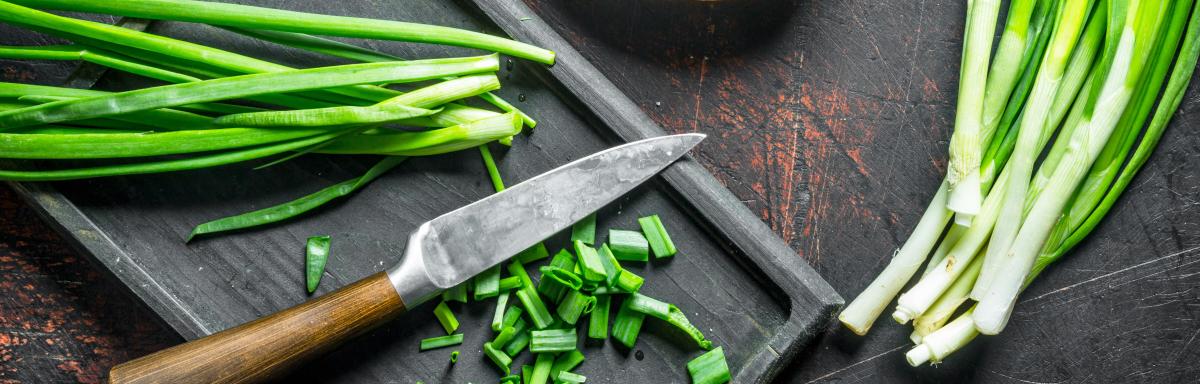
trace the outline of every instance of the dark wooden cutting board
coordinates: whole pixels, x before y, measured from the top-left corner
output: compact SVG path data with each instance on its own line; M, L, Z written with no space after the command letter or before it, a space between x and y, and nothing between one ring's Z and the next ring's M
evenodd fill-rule
M74 242L97 259L179 333L190 340L305 301L302 263L304 238L320 234L333 235L333 253L318 295L390 266L400 254L408 233L421 222L490 194L490 186L475 150L442 156L413 159L345 201L335 203L301 219L272 227L182 243L189 230L197 223L282 202L363 173L375 158L308 156L263 170L241 165L189 172L17 186ZM643 293L678 304L718 345L724 345L738 382L768 381L823 326L841 298L760 221L693 160L684 159L655 180L601 211L600 228L636 228L636 217L659 213L682 250L676 259L632 268L648 280ZM539 120L538 129L516 139L512 148L499 154L502 173L511 184L610 146L663 132L524 4L480 1L476 5L433 1L406 2L403 7L384 2L299 3L280 1L254 1L259 5L324 13L419 21L505 34L558 51L560 63L550 68L516 59L502 71L502 95ZM467 333L459 365L448 366L448 351L417 353L418 340L442 332L425 306L308 367L303 377L338 382L489 382L499 377L478 349L492 334L487 328L491 302L456 307ZM589 360L579 371L596 381L675 382L686 378L685 362L698 353L666 325L649 322L635 352L594 345L584 348ZM206 26L170 22L154 24L149 30L301 67L338 62L248 39ZM370 46L404 57L435 57L476 54L468 49L370 42ZM96 86L105 90L145 85L138 78L110 72ZM565 244L562 238L550 240L552 250Z

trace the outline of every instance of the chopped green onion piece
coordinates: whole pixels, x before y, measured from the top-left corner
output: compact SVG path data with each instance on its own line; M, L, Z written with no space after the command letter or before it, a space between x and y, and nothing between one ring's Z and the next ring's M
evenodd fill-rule
M528 346L531 340L531 331L525 331L519 333L503 348L506 353L511 356L516 356Z
M574 289L579 289L583 282L574 283L580 279L578 274L567 272L576 268L575 256L563 248L552 259L549 265L540 269L543 275L537 287L538 292L555 302L559 301L567 288ZM570 276L565 273L557 272L550 272L544 268L557 269L570 274Z
M631 307L632 298L626 298L622 303L613 322L612 329L612 337L628 348L632 348L635 344L645 318L645 314L633 310Z
M459 323L454 314L447 305L445 301L443 301L436 306L433 313L448 334L453 334L459 327Z
M536 356L533 372L527 384L547 384L555 357L553 353L538 353Z
M625 261L648 261L650 249L646 238L641 232L614 229L610 229L608 239L608 243L613 253L618 260Z
M664 320L685 332L695 340L700 348L707 350L712 348L712 343L704 337L703 333L699 329L692 325L686 317L676 306L651 298L647 296L635 293L626 302L632 310Z
M527 249L516 255L514 259L524 264L526 264L549 257L549 253L544 243L540 243Z
M581 241L586 244L595 244L596 224L596 214L592 213L572 226L572 230L571 241Z
M722 347L717 347L686 363L687 369L694 384L722 384L731 381L731 376Z
M443 291L442 297L444 301L451 301L463 303L467 303L468 301L467 287L471 284L470 279L452 288Z
M474 277L474 291L473 295L475 300L478 301L498 296L500 291L499 286L501 267L499 264L483 271L478 275Z
M512 326L518 322L524 312L520 307L514 306L508 309L504 314L500 324L497 330L500 330L506 327Z
M608 330L612 296L608 295L597 295L595 298L595 303L593 311L589 314L588 334L588 338L600 340L608 339Z
M554 384L578 384L586 382L586 377L581 375L566 371L558 372L558 374L555 378Z
M510 374L511 372L510 366L512 362L511 357L510 357L502 351L495 349L491 342L484 343L484 352L487 357L506 375Z
M574 328L568 329L554 329L536 330L531 332L530 352L535 353L558 352L565 352L577 349L577 335Z
M662 258L674 256L677 251L658 215L651 215L651 216L640 218L638 221L649 245L653 251L656 258Z
M614 286L621 291L627 293L637 293L644 282L643 278L628 270L622 269Z
M496 192L500 192L504 190L505 186L495 162L494 158L486 143L478 147L484 162L487 172Z
M610 287L614 285L618 277L622 271L620 264L607 244L602 244L598 252L602 266L604 267L606 277L604 285Z
M521 373L522 383L527 384L531 382L531 378L533 371L533 366L529 365L523 365L521 369Z
M407 157L389 156L370 168L364 175L345 181L292 201L271 207L208 222L196 226L188 237L186 241L190 241L196 236L254 227L277 222L292 218L316 208L334 199L348 195L360 189L386 172L404 161Z
M522 284L520 278L515 276L511 276L500 279L499 284L499 292L507 292L514 289L520 288Z
M510 375L504 377L500 379L500 384L522 384L522 376L516 375Z
M516 291L516 295L528 313L536 329L544 329L550 325L553 321L553 317L549 312L524 268L523 264L518 261L515 261L508 266L511 275L520 277L523 283L521 288Z
M619 287L598 287L591 292L594 296L609 295L614 295L627 294L632 293L619 289Z
M577 350L573 350L561 354L556 358L552 366L550 374L552 376L557 376L560 372L572 370L581 364L585 359L583 353Z
M593 308L595 303L595 298L575 290L571 290L566 293L565 297L561 302L557 308L557 313L562 321L571 325L575 325L582 314L590 312Z
M457 345L459 345L463 342L464 334L461 333L455 334L444 336L429 338L421 340L420 345L420 351L423 351Z
M457 350L451 352L450 358L450 362L452 365L457 363L460 354L461 353Z
M499 295L491 324L491 329L498 332L503 329L505 317L507 315L506 310L511 311L511 308L520 308L518 307L508 307L507 305L511 295L505 291L505 293Z
M583 284L582 278L578 275L570 271L558 267L550 266L545 266L538 269L542 274L542 280L538 284L545 284L546 281L550 281L555 282L568 289L573 290L577 290L581 288ZM548 292L546 296L550 296Z
M313 293L317 287L324 272L325 266L329 255L330 245L330 236L315 236L307 238L306 251L306 282L308 292Z
M492 342L493 345L503 346L512 340L512 339L518 332L516 328L512 326L508 326L503 329L495 338Z
M575 239L574 246L579 261L578 265L582 273L581 274L585 281L594 282L602 282L606 280L605 271L600 259L599 253L595 249L580 241Z

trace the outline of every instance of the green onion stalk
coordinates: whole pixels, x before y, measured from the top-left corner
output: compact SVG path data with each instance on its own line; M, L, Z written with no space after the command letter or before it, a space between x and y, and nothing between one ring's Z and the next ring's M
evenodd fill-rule
M1006 325L1022 285L1027 279L1038 254L1073 193L1104 148L1134 93L1144 71L1153 44L1160 32L1161 20L1170 2L1151 0L1135 0L1130 3L1127 13L1122 2L1110 2L1110 24L1105 55L1104 81L1092 85L1100 89L1097 98L1088 101L1092 107L1085 111L1084 119L1068 139L1070 143L1052 176L1053 182L1038 197L1007 252L1008 258L997 272L973 315L974 323L981 333L991 335L999 333Z
M986 149L983 143L983 115L985 92L988 81L988 66L1000 4L1000 0L973 0L968 3L967 27L964 40L954 133L950 141L950 159L947 177L950 196L946 207L952 211L962 213L963 217L955 220L961 225L970 225L970 218L979 212L982 201L979 166L982 162L982 152ZM1021 17L1015 14L1013 20Z

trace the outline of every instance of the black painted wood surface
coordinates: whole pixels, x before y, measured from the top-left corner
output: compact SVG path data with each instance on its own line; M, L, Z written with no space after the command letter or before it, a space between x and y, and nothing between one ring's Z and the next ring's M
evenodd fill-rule
M80 246L100 261L186 339L209 334L304 301L302 273L295 269L305 236L332 233L335 252L318 295L391 265L403 248L406 233L423 221L487 195L489 188L474 150L457 154L412 160L354 197L294 223L183 244L182 240L192 225L210 219L265 206L363 172L371 159L323 156L311 156L258 172L246 165L183 173L17 186ZM601 212L601 227L635 228L636 217L657 212L684 250L680 257L635 269L649 280L642 293L678 304L717 344L726 346L730 364L739 382L765 382L781 369L827 319L841 299L775 235L695 162L687 158L665 171L661 180L636 191ZM522 5L481 2L484 14L516 37L559 51L558 65L550 68L518 61L502 74L506 86L500 93L540 120L537 132L519 137L500 165L510 184L619 142L663 134L659 128L564 41ZM339 382L488 381L499 378L477 348L493 335L487 330L492 304L462 306L466 340L461 363L446 371L446 353L416 353L418 340L439 334L437 325L424 307L308 368L301 376ZM599 346L585 348L590 363L578 372L600 379L665 382L687 377L683 363L698 354L676 331L651 321L636 349L644 359L632 359L633 352ZM324 13L361 15L481 29L491 26L480 15L436 0L383 10L370 3L306 4L306 9ZM180 23L160 23L150 30L297 66L310 66L334 61L244 38L209 27ZM380 43L378 48L407 57L433 57L467 54L464 49ZM146 84L141 80L111 71L97 86L103 89L122 89ZM286 8L288 4L255 3Z
M699 3L686 0L593 0L561 1L527 0L529 5L668 132L704 132L711 136L695 157L849 299L865 286L907 236L944 172L947 142L952 126L963 8L962 2L889 0L875 1L750 0ZM1115 382L1192 383L1200 379L1200 295L1196 294L1200 240L1200 191L1195 170L1200 166L1200 144L1195 127L1200 121L1200 94L1193 85L1155 155L1096 233L1031 287L1018 317L1002 337L978 339L939 367L909 368L903 361L907 329L881 321L868 337L857 337L832 325L781 374L779 382L799 383L954 382L1012 383L1033 382ZM55 70L45 63L4 63L6 80L34 79ZM26 366L15 375L0 368L0 377L46 383L45 375ZM42 301L43 305L73 306Z

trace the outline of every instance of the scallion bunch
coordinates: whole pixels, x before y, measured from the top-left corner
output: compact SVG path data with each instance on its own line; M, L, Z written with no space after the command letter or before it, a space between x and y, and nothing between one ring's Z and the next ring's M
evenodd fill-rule
M525 126L533 127L537 122L491 92L499 88L499 54L405 61L387 54L316 36L327 35L453 45L492 51L547 64L555 62L553 52L516 41L453 28L394 21L321 15L223 3L183 0L0 1L0 21L71 41L70 46L0 46L0 58L84 61L167 83L161 86L115 92L5 83L0 83L0 159L12 159L0 168L0 180L50 181L190 170L272 158L265 166L309 153L383 155L387 157L364 175L282 205L202 224L193 231L193 236L251 227L290 218L358 189L410 156L434 155L483 145L495 141L506 143ZM205 23L278 44L362 63L298 69L228 51L163 36L48 13L42 9L101 13L155 19ZM468 106L463 100L478 97L497 110Z
M1109 210L1150 155L1182 99L1200 57L1200 17L1195 0L1012 0L1003 32L989 63L998 5L996 1L973 0L968 5L955 131L951 140L949 172L910 237L876 279L840 313L839 320L855 333L865 334L887 306L925 263L925 271L911 288L899 296L892 318L901 324L913 322L916 347L906 354L910 365L939 362L980 334L995 335L1003 330L1022 290L1047 266L1057 260L1089 234Z

